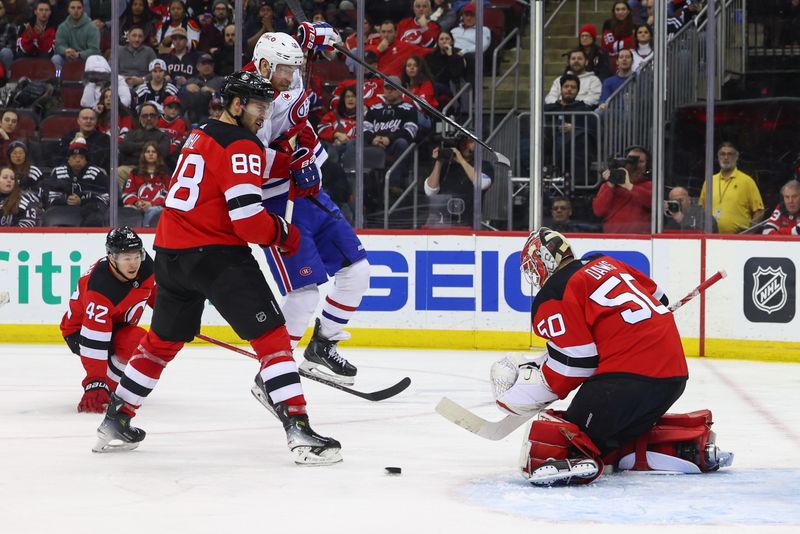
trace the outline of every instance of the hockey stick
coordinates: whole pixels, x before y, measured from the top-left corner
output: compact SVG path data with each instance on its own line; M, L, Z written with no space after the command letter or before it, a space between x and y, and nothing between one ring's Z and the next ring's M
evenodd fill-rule
M409 387L411 382L410 378L405 377L396 384L385 389L372 392L364 392L349 388L324 378L299 369L299 374L305 378L327 385L334 388L364 399L375 402L387 399L397 395ZM256 354L200 333L195 336L200 339L248 357L258 360L260 359Z
M444 396L436 406L436 412L455 424L475 434L490 440L499 440L504 438L535 415L526 416L520 415L509 415L497 421L490 421L482 418L471 411ZM705 291L720 280L726 277L725 269L715 273L700 284L679 301L669 306L670 311L675 311Z
M445 122L462 133L481 145L492 153L500 164L511 167L510 161L507 157L500 153L463 126L444 114L424 100L413 93L401 85L394 82L386 75L359 58L349 50L340 44L332 44L332 48L346 56L372 73L416 103L428 113ZM296 19L301 22L309 22L303 11L298 0L286 0L287 4L292 11Z

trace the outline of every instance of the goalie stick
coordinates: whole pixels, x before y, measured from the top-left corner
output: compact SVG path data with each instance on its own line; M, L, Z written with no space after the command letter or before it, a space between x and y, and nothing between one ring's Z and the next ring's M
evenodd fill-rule
M372 392L363 392L342 385L314 374L309 373L299 368L299 374L305 378L312 380L367 400L375 402L384 400L397 395L409 387L411 381L409 377L405 377L397 383L387 388ZM243 355L254 359L259 360L258 356L253 353L203 334L199 333L195 336L200 339Z
M510 414L497 421L490 421L483 418L466 408L446 397L442 397L434 410L446 419L463 428L481 437L492 440L501 440L537 414L529 415L514 415ZM720 270L704 281L679 301L669 306L670 311L675 311L719 281L727 276L725 270Z

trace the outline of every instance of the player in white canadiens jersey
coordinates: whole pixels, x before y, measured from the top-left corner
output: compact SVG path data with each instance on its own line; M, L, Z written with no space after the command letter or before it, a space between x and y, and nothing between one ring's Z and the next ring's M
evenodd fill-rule
M357 369L338 354L337 343L350 337L343 329L356 311L369 284L370 271L366 251L352 228L325 191L320 190L322 165L328 157L308 120L309 94L302 85L301 72L305 59L305 50L329 48L331 44L340 42L337 34L329 25L302 23L297 39L283 33L264 33L256 44L251 68L270 81L279 93L271 105L270 116L258 134L267 149L268 166L264 174L263 194L264 204L268 211L284 215L291 188L295 202L292 221L300 230L302 237L299 253L291 257L282 256L274 248L264 247L269 266L280 290L286 297L282 305L293 348L297 345L307 327L319 301L319 286L333 277L333 285L323 304L320 316L316 318L313 336L305 352L301 369L345 385L353 384Z

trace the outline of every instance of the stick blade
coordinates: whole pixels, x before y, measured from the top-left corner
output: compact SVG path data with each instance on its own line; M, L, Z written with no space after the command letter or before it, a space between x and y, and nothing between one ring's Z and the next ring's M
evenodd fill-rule
M484 419L444 396L439 402L435 408L436 412L448 420L472 433L484 438L495 441L503 439L531 418L529 416L513 415L509 415L499 421L493 422Z

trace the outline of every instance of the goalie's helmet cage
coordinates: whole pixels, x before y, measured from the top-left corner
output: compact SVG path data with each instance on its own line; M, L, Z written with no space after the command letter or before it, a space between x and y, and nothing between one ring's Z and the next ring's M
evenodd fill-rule
M253 73L244 71L240 71L227 76L221 89L220 94L226 108L230 103L232 98L238 96L244 106L251 99L261 100L269 104L275 96L275 92L272 86L268 81Z
M541 227L530 234L521 252L521 269L531 284L538 289L542 287L546 280L555 272L570 248L569 242L562 234L546 227Z
M275 32L267 32L262 35L257 42L254 48L253 55L253 63L256 69L256 72L260 74L260 65L262 59L266 59L269 64L269 71L266 79L271 79L274 69L279 65L297 66L299 68L303 66L305 58L303 51L295 38L285 33Z
M134 230L129 227L125 226L112 229L107 235L106 240L106 251L113 256L117 254L128 252L137 251L143 252L143 241Z

